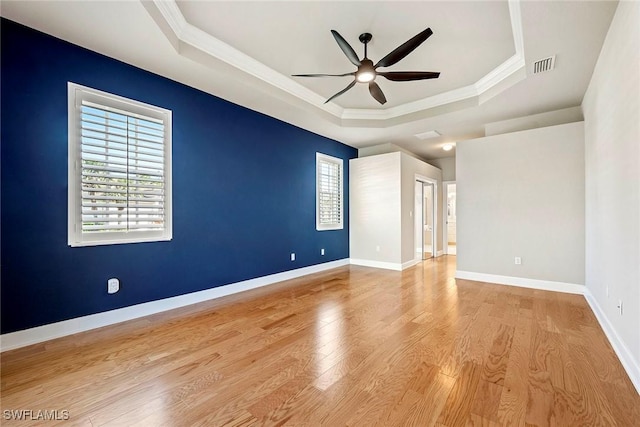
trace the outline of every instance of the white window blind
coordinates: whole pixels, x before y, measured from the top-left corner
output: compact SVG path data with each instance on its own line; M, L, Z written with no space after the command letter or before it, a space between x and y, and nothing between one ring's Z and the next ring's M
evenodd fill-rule
M343 163L342 159L337 158L318 153L316 154L317 200L316 225L317 230L329 230L342 229L343 227Z
M70 229L69 243L73 246L167 240L171 238L170 178L170 113L165 110L74 85L70 85L70 96L74 96L73 110L69 114L75 118L70 126L70 161L73 157L73 169L70 173L70 204L75 214Z

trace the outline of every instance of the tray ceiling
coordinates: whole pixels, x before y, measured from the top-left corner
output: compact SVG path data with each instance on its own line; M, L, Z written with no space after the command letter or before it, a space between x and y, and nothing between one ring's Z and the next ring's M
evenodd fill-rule
M135 2L15 1L2 3L2 16L139 67L167 77L292 124L359 148L392 142L426 159L455 155L440 149L445 143L483 136L487 124L580 105L616 6L616 2L518 1L424 2L374 1L336 2L292 1L164 1ZM377 79L389 102L381 107L361 84L328 104L323 102L350 82L349 78L293 78L292 73L338 73L355 71L329 32L337 29L361 57L363 48L357 37L362 32L373 33L368 56L375 61L428 26L435 33L407 57L387 70L440 71L440 79L411 82L392 82L382 78ZM536 60L556 55L555 70L534 75L531 66ZM441 135L423 140L414 136L435 130Z

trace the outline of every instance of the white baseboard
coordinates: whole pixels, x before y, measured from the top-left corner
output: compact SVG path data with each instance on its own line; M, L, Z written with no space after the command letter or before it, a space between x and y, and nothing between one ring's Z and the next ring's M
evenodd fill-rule
M390 270L401 271L403 268L402 264L370 260L358 259L351 258L350 263L354 265L377 268L386 269Z
M164 299L135 305L58 322L11 333L0 335L0 351L2 352L53 339L110 325L189 305L284 281L350 264L348 258L269 275L235 283Z
M639 395L640 393L640 367L631 352L620 338L612 324L591 293L588 288L585 287L584 295L587 301L614 350L631 380Z
M400 265L402 270L412 267L422 261L420 260L414 259L412 260L411 260Z
M541 280L517 277L505 276L457 270L456 271L455 277L461 279L471 280L505 285L509 285L528 288L552 291L576 294L584 294L585 286L579 284L559 282Z
M371 260L357 259L352 258L350 261L352 265L356 265L368 267L386 269L388 270L401 271L411 267L421 262L422 261L418 259L414 259L403 263L394 263L378 261Z

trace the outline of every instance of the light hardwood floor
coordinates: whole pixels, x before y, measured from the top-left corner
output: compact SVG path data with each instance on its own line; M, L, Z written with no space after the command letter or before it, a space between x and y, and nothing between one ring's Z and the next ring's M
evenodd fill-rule
M349 266L154 316L1 354L1 409L68 410L70 419L60 425L218 426L228 425L481 426L501 425L512 426L637 426L640 422L640 399L582 296L525 289L454 279L455 257L441 257L401 272ZM2 420L3 425L48 425L56 423L34 423Z

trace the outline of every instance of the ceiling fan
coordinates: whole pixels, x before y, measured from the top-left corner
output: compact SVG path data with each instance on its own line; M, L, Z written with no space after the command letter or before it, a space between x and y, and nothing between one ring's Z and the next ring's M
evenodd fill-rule
M348 86L325 101L327 103L351 89L357 82L369 84L369 89L371 96L381 104L386 103L386 97L375 80L378 75L392 81L407 81L439 78L440 72L396 71L385 72L376 70L379 68L392 66L404 58L434 33L429 27L395 49L375 64L367 56L367 44L372 40L372 34L364 33L359 36L359 40L364 44L364 56L361 61L354 50L344 38L336 30L330 30L339 46L350 62L359 68L354 72L342 74L297 74L293 77L334 77L355 76L354 80Z

